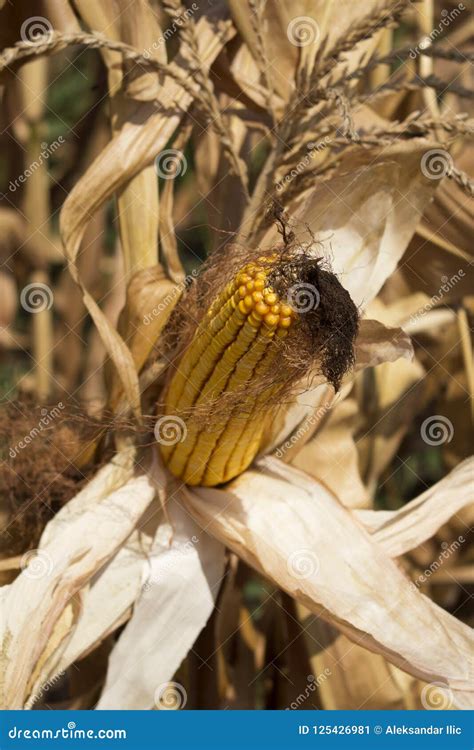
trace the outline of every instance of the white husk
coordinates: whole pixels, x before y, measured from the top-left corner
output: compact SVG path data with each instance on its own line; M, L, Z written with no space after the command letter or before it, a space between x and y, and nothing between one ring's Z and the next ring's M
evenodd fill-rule
M379 653L404 670L427 681L443 680L456 696L456 703L461 706L472 700L472 677L469 666L473 643L470 629L429 600L410 583L384 550L324 486L276 460L268 458L260 461L255 470L247 472L223 490L202 488L182 490L182 496L187 508L203 526L265 576L269 577L313 612L334 624L349 637L369 649Z

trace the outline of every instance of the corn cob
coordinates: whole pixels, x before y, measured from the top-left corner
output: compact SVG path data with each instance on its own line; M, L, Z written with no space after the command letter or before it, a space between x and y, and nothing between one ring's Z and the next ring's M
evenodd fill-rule
M244 392L245 385L268 373L279 351L275 340L286 336L296 317L292 308L281 301L269 284L267 275L274 259L272 256L247 265L214 301L197 330L189 347L182 357L167 390L165 406L166 415L183 416L186 426L186 433L183 441L173 445L161 445L160 449L165 462L172 474L191 485L213 486L232 479L248 467L259 450L264 424L262 409L272 396L270 388L258 396L243 396L239 407L233 407L228 417L219 421L218 426L204 429L197 419L185 417L192 408L211 404L224 393Z

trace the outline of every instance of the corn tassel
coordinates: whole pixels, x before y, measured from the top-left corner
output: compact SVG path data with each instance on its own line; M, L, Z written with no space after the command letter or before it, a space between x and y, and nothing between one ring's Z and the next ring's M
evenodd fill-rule
M269 372L278 350L274 339L285 337L296 316L291 307L281 302L268 283L265 266L271 265L273 258L260 258L260 264L248 264L214 301L177 366L166 395L166 416L183 418L192 408L211 404L224 393L245 392L245 385ZM186 430L183 440L173 445L160 445L164 461L173 475L190 485L213 486L232 479L246 469L258 453L264 426L264 408L271 398L271 389L267 388L260 396L243 396L240 406L232 408L228 417L218 421L219 425L204 429L197 418L184 418Z

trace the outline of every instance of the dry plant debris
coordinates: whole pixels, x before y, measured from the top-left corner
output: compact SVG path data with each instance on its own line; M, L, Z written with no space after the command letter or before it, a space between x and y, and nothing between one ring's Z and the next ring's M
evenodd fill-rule
M4 159L0 216L1 469L0 705L4 708L444 708L472 708L473 464L468 443L474 399L472 257L474 175L473 40L466 6L409 0L325 3L288 0L224 0L185 4L179 0L41 1L41 15L29 17L24 4L2 3L0 67Z

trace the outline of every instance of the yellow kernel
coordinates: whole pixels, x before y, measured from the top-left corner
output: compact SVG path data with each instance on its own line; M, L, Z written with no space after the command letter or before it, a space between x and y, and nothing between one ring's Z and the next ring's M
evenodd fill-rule
M276 315L280 314L280 305L278 304L276 304L271 307L271 312Z
M270 308L262 301L263 302L258 302L255 307L255 311L260 315L263 317L267 315L270 311Z
M269 314L265 315L264 320L265 324L269 327L274 327L278 324L279 320L278 316L271 313L267 313Z
M284 317L279 319L279 327L285 329L290 327L292 323L292 318L290 317Z
M261 291L255 291L252 293L252 297L255 302L258 302L263 301L263 295Z
M252 292L254 289L254 280L247 282L246 287L248 291L248 292Z
M241 285L240 287L239 285L238 293L240 297L241 298L243 299L247 294L247 289L245 285Z
M276 304L278 300L278 298L276 294L272 292L268 291L268 292L264 293L264 298L266 303L270 306L272 306Z
M263 278L256 278L254 281L254 286L255 290L262 291L264 290L265 286L265 279Z
M243 301L245 305L247 310L251 310L252 309L254 305L252 297L249 295L247 295L244 299Z
M255 310L253 310L250 314L248 318L248 322L253 326L255 327L259 327L262 321L261 317L257 314Z
M285 304L281 304L281 309L280 311L282 316L286 317L290 317L292 316L294 311L293 310L289 305Z

